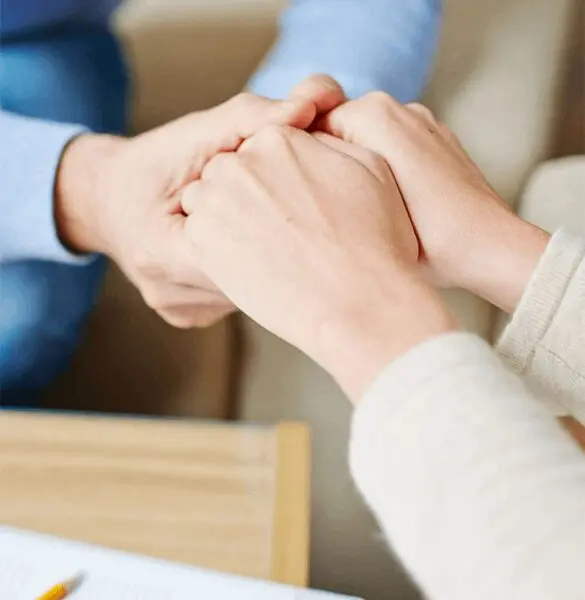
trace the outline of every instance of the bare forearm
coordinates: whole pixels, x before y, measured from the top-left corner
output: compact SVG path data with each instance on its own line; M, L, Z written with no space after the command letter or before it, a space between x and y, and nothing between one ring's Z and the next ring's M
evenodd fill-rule
M319 349L309 351L335 378L354 404L358 403L363 394L386 365L400 357L419 344L434 337L459 329L456 321L435 291L413 275L394 272L388 268L387 279L379 279L379 296L371 295L355 305L331 307L330 318L322 327L317 338Z
M518 304L535 269L543 254L550 239L550 235L538 227L527 222L512 213L503 213L502 217L488 233L488 243L479 249L470 265L469 277L462 286L508 313L513 312Z

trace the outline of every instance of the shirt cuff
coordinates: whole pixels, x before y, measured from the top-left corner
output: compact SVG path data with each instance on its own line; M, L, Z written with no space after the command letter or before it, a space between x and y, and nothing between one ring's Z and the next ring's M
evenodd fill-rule
M516 372L524 375L529 367L538 345L551 325L574 273L585 254L585 243L565 229L561 229L553 235L527 286L509 324L502 335L497 345L497 351Z
M64 149L73 138L87 131L83 126L58 123L19 116L0 110L0 129L2 136L0 147L0 161L2 168L0 179L0 206L2 213L0 224L0 262L10 262L22 260L43 260L85 265L95 259L95 255L76 255L65 248L58 237L54 212L54 189L56 172Z

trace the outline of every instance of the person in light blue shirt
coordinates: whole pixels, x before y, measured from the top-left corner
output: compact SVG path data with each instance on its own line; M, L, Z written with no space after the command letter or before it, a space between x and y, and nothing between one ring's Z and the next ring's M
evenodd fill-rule
M122 134L125 128L128 76L120 48L108 25L118 0L2 0L0 67L0 256L0 405L35 405L42 390L68 364L99 291L105 259L75 255L69 249L99 251L101 245L65 244L56 223L56 176L69 143L85 132ZM404 102L417 99L427 79L437 42L441 13L440 0L293 0L281 18L280 37L262 68L251 79L250 90L268 98L285 98L297 83L313 73L326 73L340 82L350 99L380 88ZM183 326L194 321L174 317L167 320ZM124 264L126 256L107 252ZM118 202L125 202L125 189L121 189Z

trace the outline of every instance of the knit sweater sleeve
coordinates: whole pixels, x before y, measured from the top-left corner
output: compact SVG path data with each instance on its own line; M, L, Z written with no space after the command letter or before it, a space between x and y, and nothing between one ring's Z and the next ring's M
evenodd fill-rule
M552 238L508 326L497 345L497 351L511 368L524 377L533 391L548 403L555 403L556 414L570 414L585 423L585 241L565 230L560 230Z
M353 418L350 460L353 477L394 549L430 600L554 600L575 600L584 598L583 559L585 552L585 461L580 451L516 373L512 372L486 343L469 333L456 333L438 337L419 345L387 367L363 398Z

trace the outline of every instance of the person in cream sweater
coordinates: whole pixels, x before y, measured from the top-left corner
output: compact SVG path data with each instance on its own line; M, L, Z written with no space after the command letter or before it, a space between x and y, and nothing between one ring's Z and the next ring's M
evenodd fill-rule
M219 154L205 166L201 178L184 189L180 199L187 218L181 235L187 236L205 274L242 310L266 328L303 350L331 373L355 406L349 462L356 482L391 545L430 600L575 600L585 598L585 458L546 404L559 403L578 417L585 416L585 241L563 229L551 235L516 216L496 194L450 132L422 105L402 105L385 94L375 93L337 107L318 123L313 135L287 126L267 127L241 145L237 152ZM463 286L514 315L495 351L475 335L462 331L435 288Z

